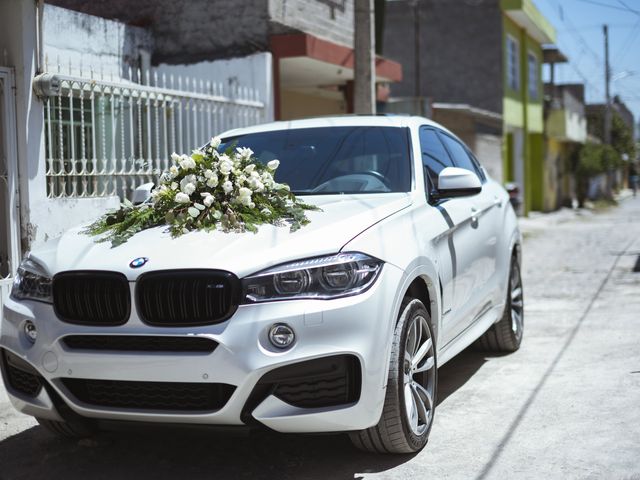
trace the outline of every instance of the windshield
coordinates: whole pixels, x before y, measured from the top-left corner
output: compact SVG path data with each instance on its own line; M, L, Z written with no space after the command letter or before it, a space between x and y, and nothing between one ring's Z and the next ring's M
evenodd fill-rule
M255 156L262 164L274 159L281 161L275 176L276 181L288 184L293 192L299 195L310 194L409 192L411 184L411 172L407 129L396 127L359 127L332 127L293 129L255 133L225 138L220 150L236 143L238 147L247 147L253 150Z

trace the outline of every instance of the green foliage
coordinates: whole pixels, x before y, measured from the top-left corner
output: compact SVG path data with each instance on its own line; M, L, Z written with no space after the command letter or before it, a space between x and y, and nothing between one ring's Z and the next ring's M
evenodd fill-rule
M287 185L275 182L274 175L279 163L276 159L266 165L256 162L250 149L229 147L222 153L217 151L221 139L214 137L208 146L201 150L194 150L191 156L172 154L173 163L168 171L163 173L158 184L152 192L152 202L135 206L128 201L124 202L118 210L107 213L85 229L84 233L98 237L97 242L109 241L113 247L123 243L137 233L145 229L166 225L174 237L196 230L247 231L256 233L260 224L288 225L292 233L310 222L305 211L319 209L296 198Z
M597 175L619 167L621 164L621 158L618 152L612 146L603 144L587 143L581 147L578 157L578 162L576 172L581 178L590 178Z

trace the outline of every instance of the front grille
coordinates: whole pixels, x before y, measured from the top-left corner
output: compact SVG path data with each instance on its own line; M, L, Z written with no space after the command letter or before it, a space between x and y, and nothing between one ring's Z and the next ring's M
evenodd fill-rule
M80 401L93 406L146 410L195 411L213 411L218 410L226 404L235 389L233 385L213 383L146 382L79 379L63 378L61 383Z
M40 377L35 370L27 363L18 357L2 349L2 355L0 355L0 359L2 362L2 369L5 374L6 380L11 389L30 397L34 397L38 395L42 387Z
M136 294L137 306L140 317L147 324L159 326L188 326L221 323L233 315L239 303L240 291L240 283L236 276L228 272L213 270L170 270L145 273L137 281Z
M127 278L121 273L101 271L71 271L59 273L53 277L53 298L55 312L60 319L69 323L91 325L120 325L125 323L128 319L130 311L130 294Z
M151 352L178 352L209 353L214 351L218 343L208 338L190 336L186 337L133 335L71 335L63 338L63 343L69 348L75 350L114 351L129 351L134 352L138 351Z
M271 393L283 401L300 408L314 408L344 405L357 402L360 398L361 384L361 369L359 360L354 355L336 355L302 362L278 368L264 375L255 387L243 409L242 418L247 424L250 420L250 412Z

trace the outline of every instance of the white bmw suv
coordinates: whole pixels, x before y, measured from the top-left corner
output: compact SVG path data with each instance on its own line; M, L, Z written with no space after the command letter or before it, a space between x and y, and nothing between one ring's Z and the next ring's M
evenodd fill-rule
M0 360L4 383L14 406L59 435L86 436L108 421L263 426L281 432L348 432L358 448L378 452L408 453L421 449L427 442L436 409L437 369L472 343L494 351L516 351L523 336L523 299L520 275L520 232L505 189L489 177L468 148L452 133L423 117L352 116L281 122L230 131L222 135L223 144L250 147L260 162L280 159L276 180L287 183L295 194L321 210L308 212L311 223L297 231L265 224L255 233L191 232L174 239L163 227L144 230L116 248L74 230L30 253L20 266L11 294L4 307L0 341Z

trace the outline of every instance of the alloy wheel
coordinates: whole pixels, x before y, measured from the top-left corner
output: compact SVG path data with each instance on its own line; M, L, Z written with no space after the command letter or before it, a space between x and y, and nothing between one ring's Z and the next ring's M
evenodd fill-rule
M416 315L407 331L404 353L404 400L407 419L412 432L418 436L423 435L428 429L433 417L435 385L435 361L433 340L426 319L420 315Z

